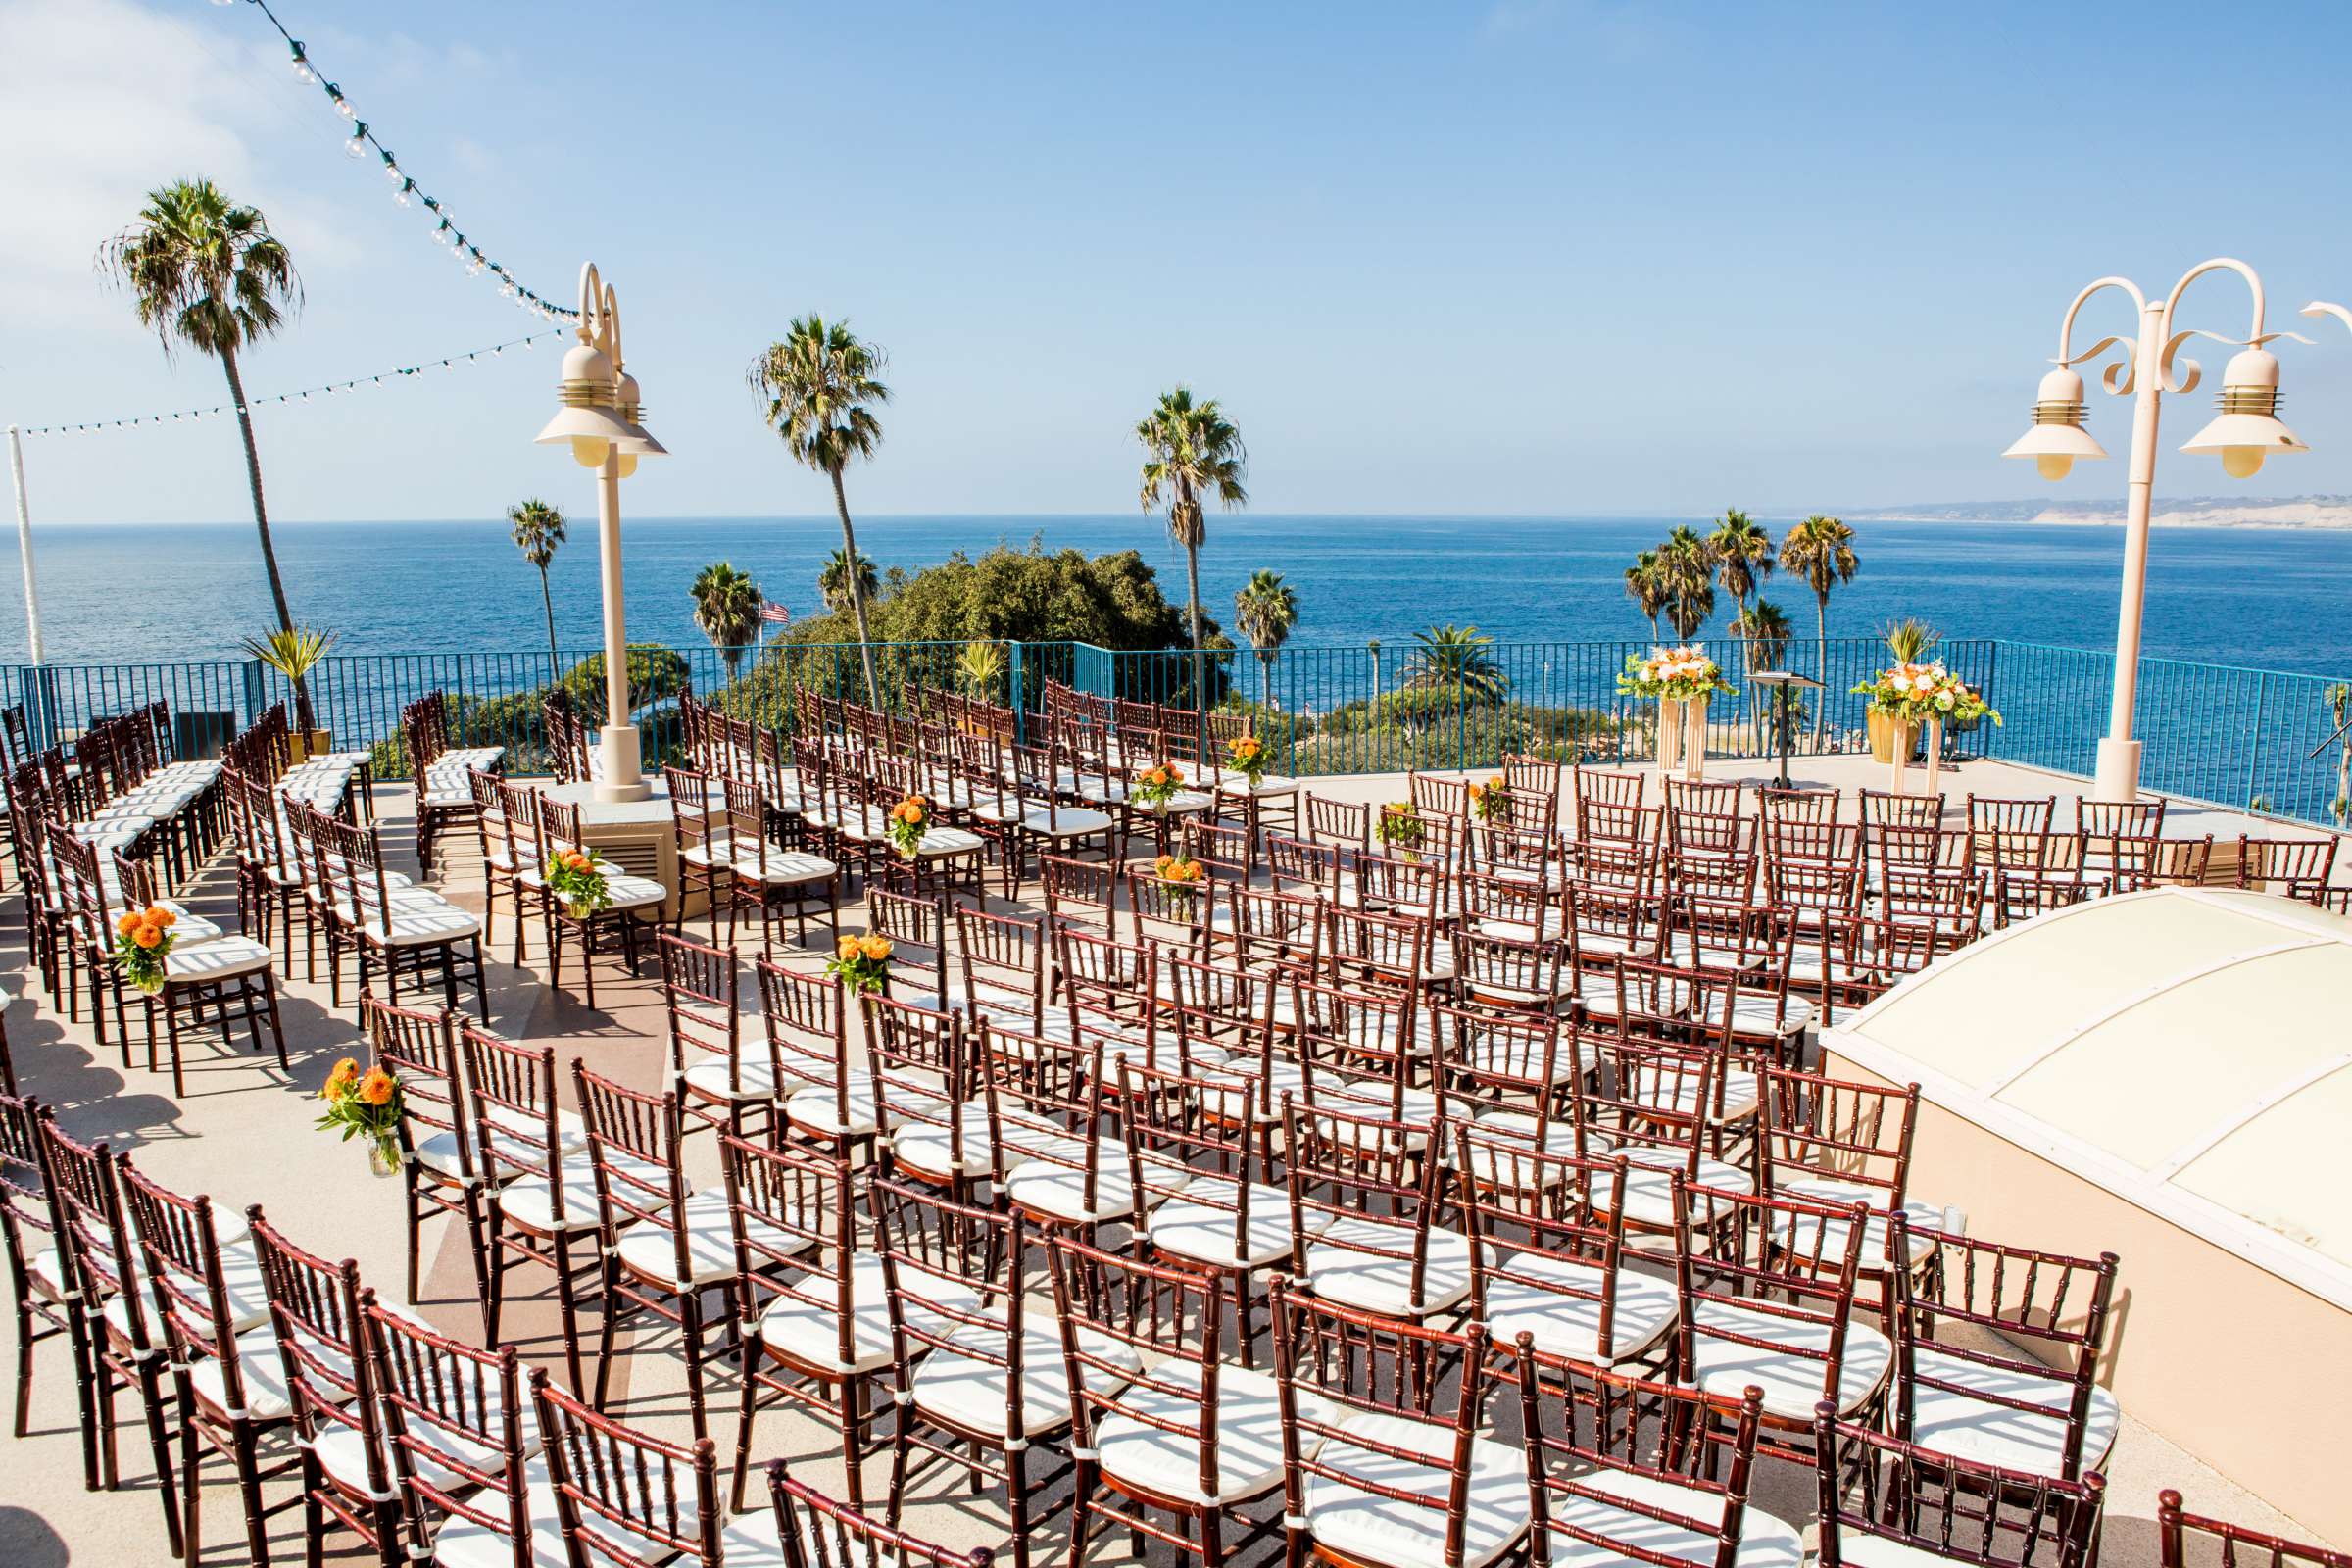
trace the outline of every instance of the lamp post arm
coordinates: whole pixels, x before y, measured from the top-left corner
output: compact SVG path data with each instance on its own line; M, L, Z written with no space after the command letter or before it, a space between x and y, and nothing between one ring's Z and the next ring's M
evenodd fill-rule
M2129 395L2134 389L2137 362L2133 338L2110 335L2078 355L2071 350L2072 329L2082 306L2103 289L2114 288L2126 294L2134 304L2135 320L2146 313L2146 303L2141 290L2128 278L2112 275L2095 280L2076 296L2062 319L2059 353L2054 363L2067 368L2098 358L2116 345L2124 349L2123 359L2106 367L2100 381L2109 395Z
M2340 304L2321 301L2315 301L2301 308L2300 315L2313 318L2332 317L2344 324L2348 330L2352 330L2352 311Z

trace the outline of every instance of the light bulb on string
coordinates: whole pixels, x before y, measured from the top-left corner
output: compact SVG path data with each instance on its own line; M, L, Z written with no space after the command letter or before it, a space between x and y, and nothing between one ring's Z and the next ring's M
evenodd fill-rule
M414 187L413 181L404 178L394 193L394 200L399 207L406 208L411 205L411 192Z
M367 127L365 122L358 122L352 135L344 144L344 150L347 156L356 160L364 157L368 151L367 138Z
M326 83L326 90L334 104L339 115L348 119L356 117L356 109L341 92L338 85L331 83Z
M381 153L384 172L388 180L396 186L404 184L405 177L393 155L388 150Z
M291 44L291 63L293 72L298 81L306 85L317 81L317 76L307 59L303 44L294 40Z

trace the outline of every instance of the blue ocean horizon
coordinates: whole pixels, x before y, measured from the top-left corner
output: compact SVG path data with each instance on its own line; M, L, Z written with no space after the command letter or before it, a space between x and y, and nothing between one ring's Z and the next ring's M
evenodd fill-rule
M1205 609L1230 631L1234 592L1259 567L1281 572L1300 600L1294 647L1394 644L1434 623L1473 624L1501 642L1642 638L1649 628L1623 591L1623 568L1675 525L1672 518L1251 515L1212 514L1200 564ZM1868 635L1898 616L1919 616L1949 637L1991 637L2094 649L2113 647L2122 549L2120 526L1937 520L1854 522L1860 572L1830 599L1830 636ZM338 653L528 652L547 642L537 574L514 548L504 520L274 524L273 536L296 619L339 632ZM46 658L67 665L225 658L272 621L257 542L251 522L35 526ZM2143 647L2150 656L2337 676L2352 670L2352 530L2163 527L2152 535ZM840 540L833 517L629 517L623 546L631 637L698 646L687 588L704 564L730 560L800 618L820 612L815 576ZM1173 602L1183 599L1184 558L1155 516L1117 515L878 515L858 520L860 546L883 568L914 569L995 547L1140 551ZM600 641L594 515L577 516L550 573L560 639L568 651ZM24 661L24 610L17 572L1 572L0 663ZM1814 628L1813 595L1800 583L1774 577L1764 588L1803 637ZM1721 594L1706 635L1723 636L1733 607Z

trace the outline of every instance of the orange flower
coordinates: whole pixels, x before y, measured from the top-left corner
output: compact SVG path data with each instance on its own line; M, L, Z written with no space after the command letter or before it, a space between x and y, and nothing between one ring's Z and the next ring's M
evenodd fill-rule
M396 1086L393 1076L380 1065L370 1069L358 1086L358 1098L365 1103L371 1106L382 1106L390 1102Z
M1255 757L1261 749L1261 744L1253 735L1245 735L1236 739L1232 744L1232 752L1235 757L1246 760Z
M1164 873L1174 861L1174 858L1166 853L1156 857L1155 867Z
M867 959L879 962L890 958L893 944L885 937L875 934L868 934L857 942L859 953Z
M135 926L131 934L131 940L141 949L152 949L158 946L162 940L163 934L157 927L142 922Z
M127 938L140 922L137 913L125 912L117 920L116 927L119 936Z
M160 906L150 907L146 916L147 922L163 929L169 930L176 921L176 914L173 910Z
M837 960L847 961L857 956L858 950L858 939L853 936L843 935L837 941Z
M336 1063L320 1093L320 1098L332 1102L340 1101L348 1093L350 1085L359 1075L358 1063L353 1058L345 1057Z

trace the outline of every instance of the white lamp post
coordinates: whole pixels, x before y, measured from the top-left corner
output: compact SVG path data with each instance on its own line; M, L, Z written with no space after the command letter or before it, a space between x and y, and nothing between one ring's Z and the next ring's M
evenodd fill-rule
M2110 394L2135 396L2128 479L2125 559L2108 735L2099 743L2093 795L2102 801L2131 801L2136 797L2141 747L2132 734L2160 397L2192 391L2202 370L2194 360L2175 361L2180 346L2194 335L2241 348L2225 368L2219 416L2180 449L2189 453L2219 453L2226 474L2250 478L2270 454L2307 451L2305 444L2276 416L2279 366L2263 345L2280 336L2310 342L2296 334L2265 332L2263 284L2250 267L2231 258L2203 261L2184 274L2169 295L2150 301L2132 281L2115 275L2098 279L2078 294L2063 317L2057 368L2042 377L2030 427L2002 456L2034 459L2043 479L2064 479L2077 460L2108 456L2086 430L2082 380L2072 368L2121 346L2122 358L2106 367L2101 383ZM2230 270L2243 276L2252 294L2252 326L2242 341L2193 329L2174 331L2174 312L2186 287L2202 273ZM2110 335L2079 355L2071 351L2071 329L2085 301L2110 286L2130 296L2140 314L2136 342Z
M540 444L568 444L576 463L597 470L607 712L600 743L601 776L594 785L597 799L617 802L645 800L652 792L642 773L639 737L630 710L619 519L619 480L633 473L640 456L664 455L666 450L637 421L639 395L636 379L624 371L616 292L601 282L595 265L582 269L577 342L564 356L559 392L562 408L535 439Z

